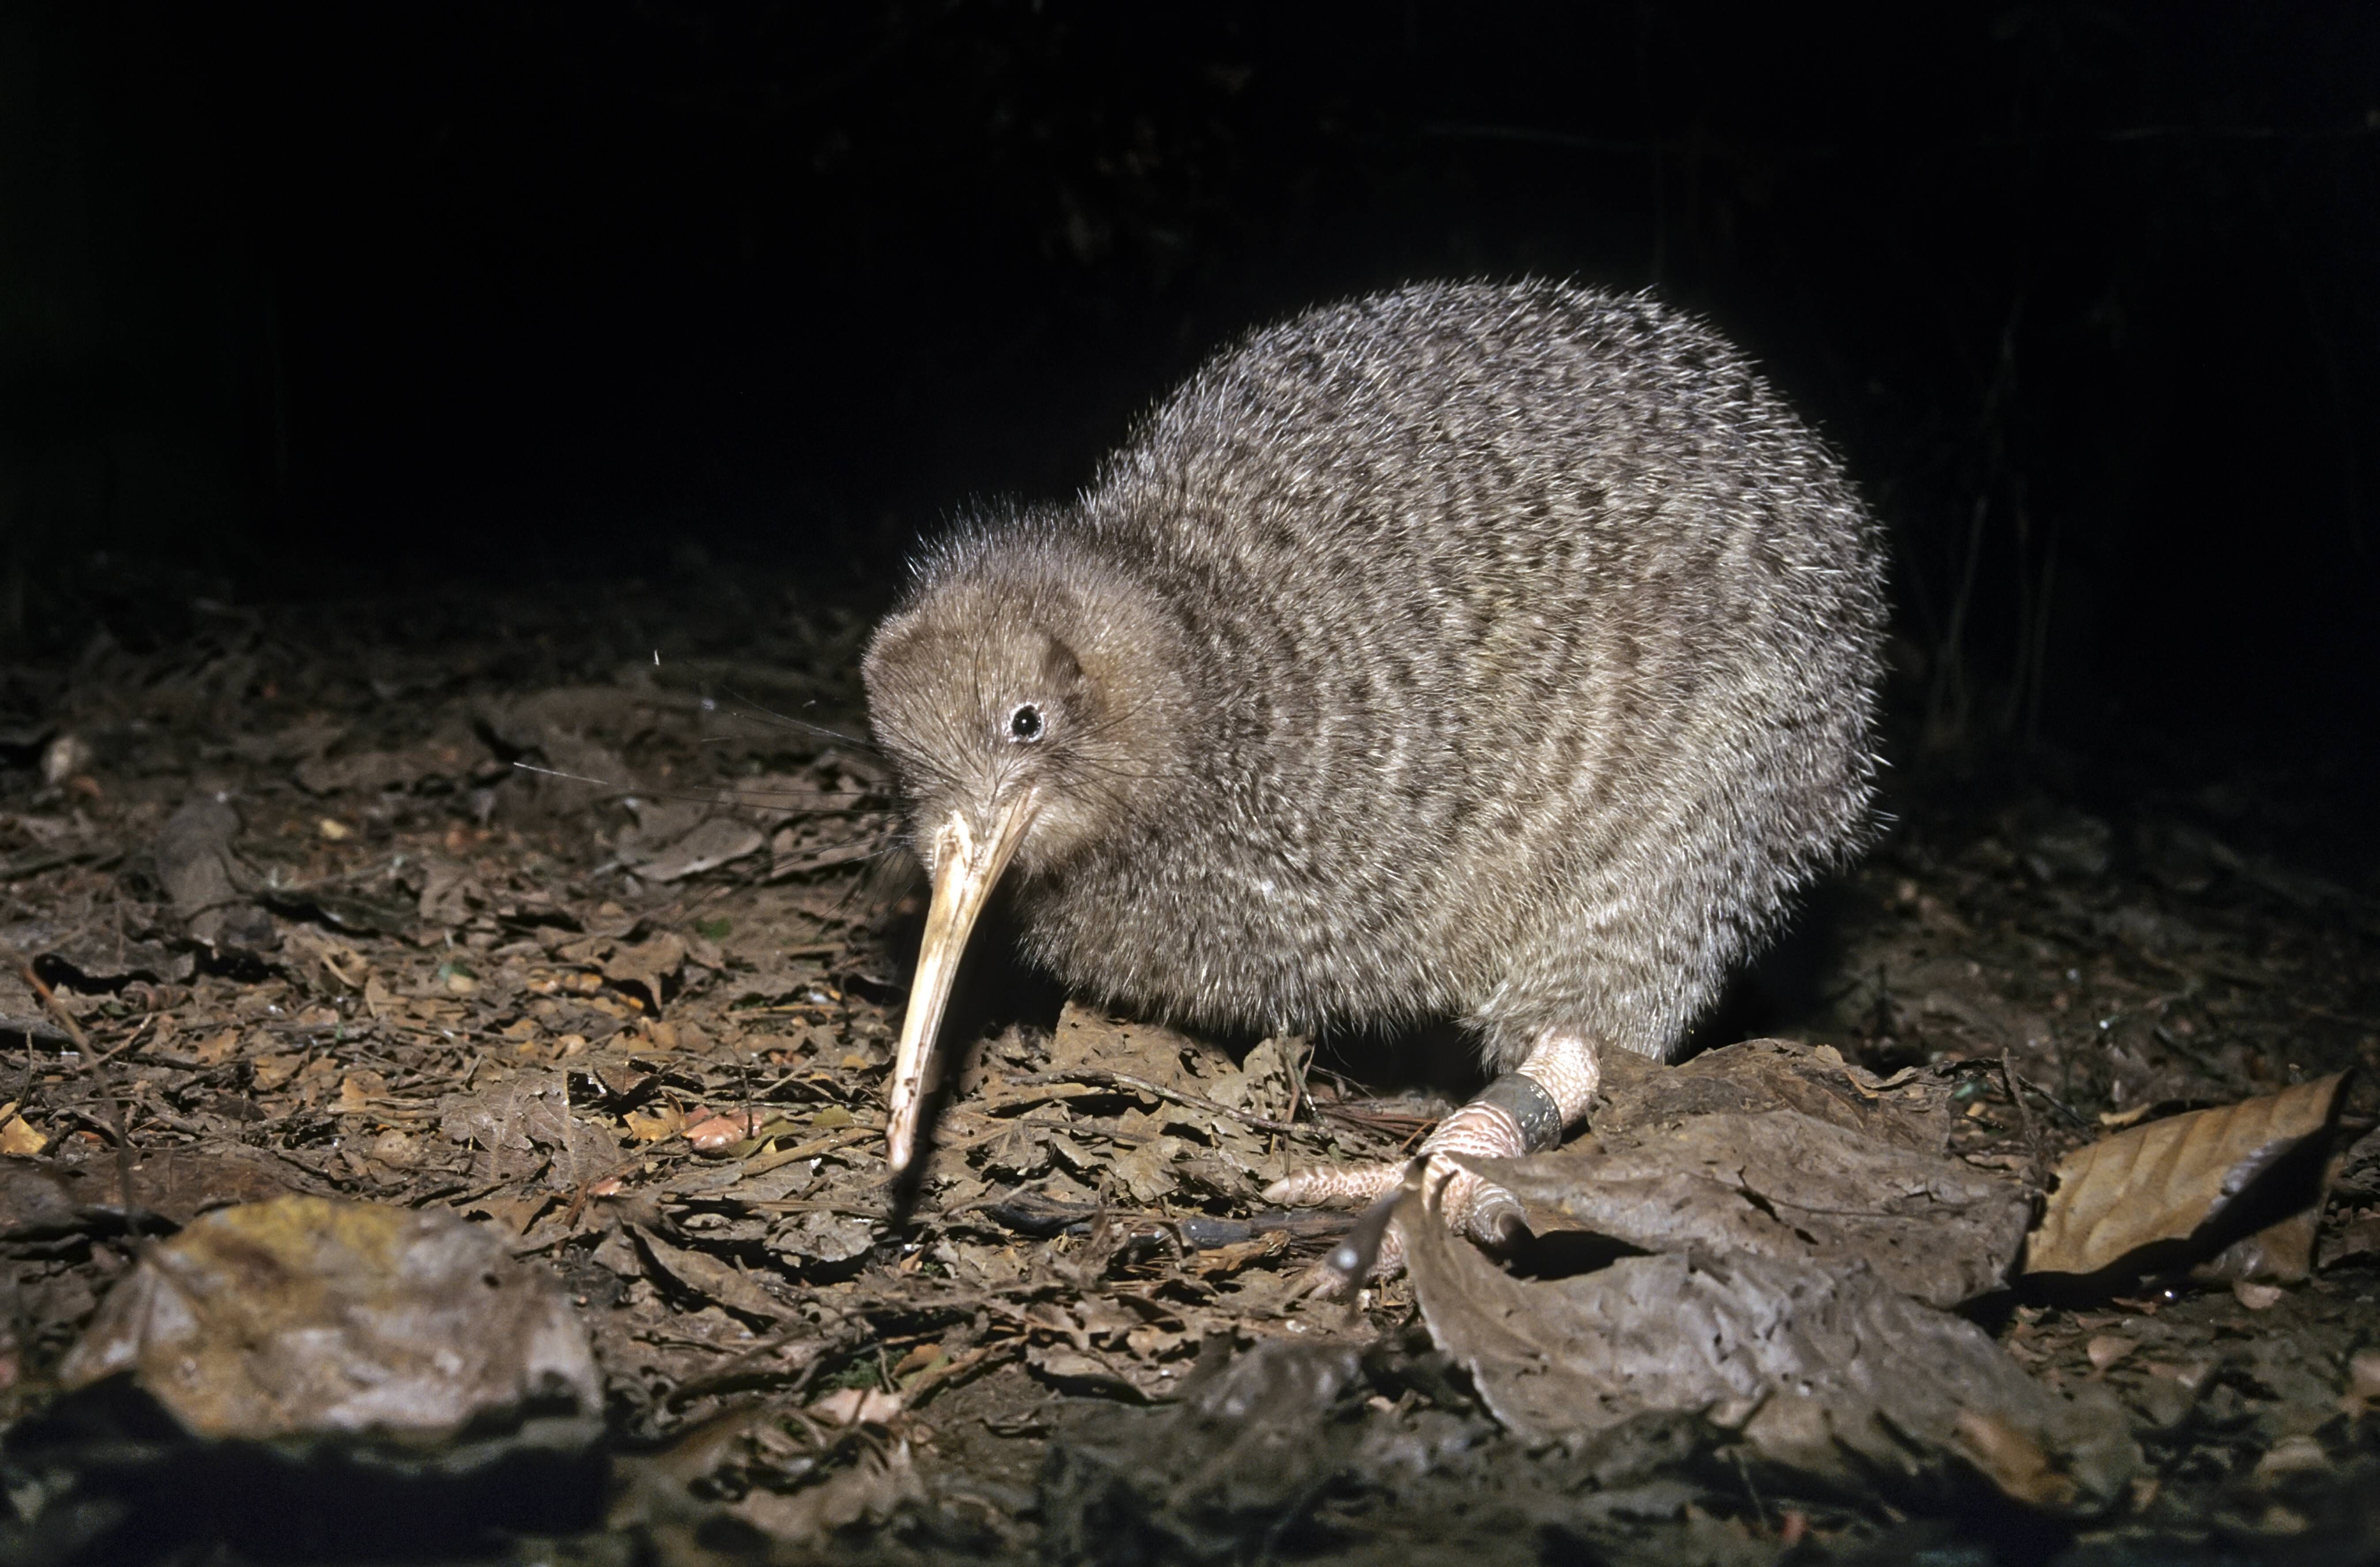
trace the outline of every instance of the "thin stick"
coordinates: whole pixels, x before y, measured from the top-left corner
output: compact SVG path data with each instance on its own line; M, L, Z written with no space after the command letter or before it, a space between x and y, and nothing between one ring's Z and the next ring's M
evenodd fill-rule
M91 1050L90 1042L79 1025L58 1000L50 987L39 978L31 961L21 954L12 953L21 977L42 1000L45 1007L82 1054L88 1056Z

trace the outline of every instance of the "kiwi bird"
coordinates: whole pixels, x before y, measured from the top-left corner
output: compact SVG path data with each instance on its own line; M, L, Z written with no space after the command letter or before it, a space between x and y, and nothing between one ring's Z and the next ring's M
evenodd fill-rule
M1537 283L1417 285L1302 313L1221 351L1151 412L1071 504L999 508L931 547L863 660L872 727L898 771L932 902L890 1084L889 1161L898 1172L917 1158L925 1071L960 954L994 884L1009 881L1025 953L1079 993L1187 1026L1284 1031L1460 1021L1499 1075L1423 1146L1427 1154L1512 1154L1551 1144L1584 1115L1609 1049L1666 1057L1740 961L1779 924L1796 890L1859 847L1868 830L1883 604L1880 532L1828 449L1721 336L1646 298ZM1398 1170L1323 1168L1276 1185L1273 1200L1313 1201L1376 1194ZM1482 1239L1510 1233L1511 1199L1465 1174L1447 1211Z

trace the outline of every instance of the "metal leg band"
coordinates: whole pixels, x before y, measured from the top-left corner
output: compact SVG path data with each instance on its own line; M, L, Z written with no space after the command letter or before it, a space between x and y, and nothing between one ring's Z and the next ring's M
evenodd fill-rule
M1560 1145L1564 1128L1563 1115L1552 1094L1535 1079L1520 1072L1508 1072L1492 1080L1472 1103L1498 1108L1510 1116L1520 1131L1524 1151L1538 1152Z

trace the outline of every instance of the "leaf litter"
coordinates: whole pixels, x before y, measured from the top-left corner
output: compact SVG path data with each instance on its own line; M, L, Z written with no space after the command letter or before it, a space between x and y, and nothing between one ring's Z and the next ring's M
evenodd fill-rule
M1536 1240L1498 1261L1418 1219L1410 1275L1332 1302L1313 1274L1349 1216L1266 1211L1262 1188L1295 1164L1400 1157L1450 1101L1392 1057L1297 1038L1213 1042L988 979L914 1190L885 1185L880 1088L918 913L851 683L866 617L709 582L660 595L687 656L659 664L602 638L631 617L495 601L453 626L367 611L233 621L152 653L99 641L17 725L51 735L41 767L0 778L0 1223L12 1307L0 1330L9 1548L56 1561L130 1559L126 1497L165 1496L190 1452L268 1452L290 1517L334 1513L403 1421L349 1423L287 1392L428 1379L408 1450L440 1485L503 1464L527 1417L485 1391L509 1322L560 1311L592 1357L572 1395L603 1427L576 1460L547 1441L534 1492L556 1509L505 1526L661 1561L822 1552L1096 1561L1469 1559L1523 1549L1622 1560L1774 1561L1781 1550L1886 1549L1910 1516L2001 1516L1988 1538L2308 1545L2365 1527L2379 1398L2380 1158L2356 1066L2380 1052L2369 894L2300 871L2245 819L2145 790L2116 820L2025 784L2004 808L1912 795L1893 840L1845 887L1834 951L1782 1037L1710 1049L1673 1069L1615 1062L1588 1129L1560 1150L1488 1168L1525 1202ZM263 1346L318 1345L273 1373L280 1426L141 1425L130 1393L173 1413L167 1279L221 1278L240 1258L238 1351L188 1354L220 1409L261 1384ZM357 1268L316 1253L355 1224L488 1247L492 1270ZM371 1323L401 1318L474 1352L368 1370ZM504 1514L483 1488L435 1510L477 1551ZM298 1308L338 1299L349 1313L326 1339Z

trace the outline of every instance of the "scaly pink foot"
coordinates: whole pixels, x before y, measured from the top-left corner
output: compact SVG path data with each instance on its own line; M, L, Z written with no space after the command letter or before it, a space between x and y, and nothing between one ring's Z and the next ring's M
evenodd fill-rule
M1427 1161L1426 1183L1445 1183L1441 1203L1451 1226L1484 1245L1509 1245L1525 1227L1522 1206L1507 1190L1451 1163L1448 1156L1511 1158L1557 1146L1566 1129L1583 1119L1601 1075L1595 1044L1581 1035L1551 1029L1538 1038L1519 1068L1494 1080L1480 1096L1440 1122L1416 1150ZM1402 1181L1408 1164L1398 1161L1309 1168L1271 1184L1264 1200L1287 1206L1354 1206L1376 1201ZM1371 1272L1376 1276L1390 1275L1402 1268L1402 1247L1392 1226L1382 1238Z

